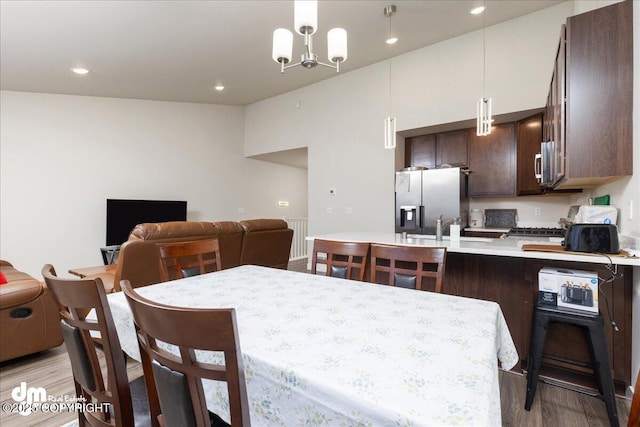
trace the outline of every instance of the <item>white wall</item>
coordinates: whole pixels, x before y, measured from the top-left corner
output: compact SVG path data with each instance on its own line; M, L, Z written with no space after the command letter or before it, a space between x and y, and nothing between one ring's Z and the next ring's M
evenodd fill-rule
M394 58L392 71L393 109L398 118L398 131L472 119L476 118L476 101L484 95L492 97L493 111L495 115L543 107L545 103L560 35L560 28L571 11L570 3L563 3L557 6L487 28L485 33L481 30L458 37ZM485 37L486 58L485 91L483 95L483 37Z
M1 91L0 96L0 172L0 257L10 261L18 268L38 277L43 264L52 262L60 274L73 267L84 267L102 264L99 248L105 244L106 198L165 199L188 200L188 220L216 221L266 217L273 218L307 216L307 185L306 170L243 158L243 108L211 105L28 93ZM291 202L287 208L277 207L278 199ZM238 214L239 208L245 208L245 214Z
M295 91L248 106L245 111L245 155L253 155L307 146L309 162L308 174L309 184L309 233L314 234L348 230L379 230L394 231L393 195L394 152L383 149L383 119L386 114L388 90L386 85L380 85L387 80L387 66L382 63L345 74ZM336 188L335 196L329 193L330 188Z

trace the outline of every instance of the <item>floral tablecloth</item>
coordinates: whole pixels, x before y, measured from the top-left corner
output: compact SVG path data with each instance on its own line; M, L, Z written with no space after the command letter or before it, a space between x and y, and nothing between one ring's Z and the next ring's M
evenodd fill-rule
M214 273L136 289L143 297L170 305L207 308L235 307L241 347L243 354L252 426L480 426L501 424L498 366L509 369L517 363L518 356L500 308L497 303L254 266L242 266ZM123 350L133 358L139 361L139 352L134 331L132 315L122 292L107 295ZM204 381L209 409L228 420L227 394L223 383ZM220 355L205 352L200 358L216 361Z

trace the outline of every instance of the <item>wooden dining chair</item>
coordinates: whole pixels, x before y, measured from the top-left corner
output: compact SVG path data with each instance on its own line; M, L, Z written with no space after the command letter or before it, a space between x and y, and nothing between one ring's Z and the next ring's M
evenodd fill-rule
M628 421L627 427L640 427L640 371L639 369L635 385L634 393L632 399L630 411Z
M48 263L42 270L42 274L49 290L60 307L61 325L65 345L70 358L77 399L92 405L84 405L78 412L78 422L80 426L158 426L150 412L159 413L159 404L149 404L144 375L129 384L125 360L101 279L62 279L57 277L54 267ZM101 346L104 357L104 366L101 366L99 354ZM96 320L87 319L87 314L93 310Z
M219 242L218 239L206 239L204 240L197 240L180 242L164 243L156 243L159 250L160 275L163 282L221 270Z
M370 282L421 290L432 290L439 293L442 291L442 284L445 270L446 248L439 247L398 246L371 244ZM425 278L435 283L431 287L427 286Z
M203 309L168 306L145 299L136 293L128 281L124 280L120 284L132 310L145 376L153 378L162 413L160 417L162 424L168 426L212 426L212 416L218 417L208 411L201 379L207 379L227 382L231 427L250 426L249 410L242 356L239 342L235 312L234 308L220 309ZM197 350L222 352L224 356L224 365L198 362L195 354ZM177 347L176 353L172 353L160 347L157 342L170 344Z
M316 275L318 263L326 265L326 275L334 277L364 281L368 259L370 246L368 242L364 243L360 242L346 242L315 239L314 242L311 272Z

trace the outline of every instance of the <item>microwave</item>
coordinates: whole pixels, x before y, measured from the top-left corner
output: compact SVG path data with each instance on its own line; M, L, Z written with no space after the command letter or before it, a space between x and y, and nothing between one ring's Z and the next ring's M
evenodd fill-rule
M541 148L540 153L536 154L534 162L535 166L535 174L536 178L542 187L552 188L557 185L564 175L564 159L562 149L559 144L554 141L546 141L541 143Z

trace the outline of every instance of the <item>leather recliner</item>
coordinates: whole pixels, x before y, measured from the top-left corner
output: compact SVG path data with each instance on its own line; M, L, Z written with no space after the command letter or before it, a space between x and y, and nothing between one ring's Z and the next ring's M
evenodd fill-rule
M8 261L0 260L0 269L7 279L7 283L0 286L0 362L53 348L62 344L63 340L60 327L60 320L58 307L44 283L16 269Z
M283 269L287 269L293 236L293 230L288 228L286 221L277 219L255 219L241 221L240 224L244 231L240 264L247 264L273 267Z

